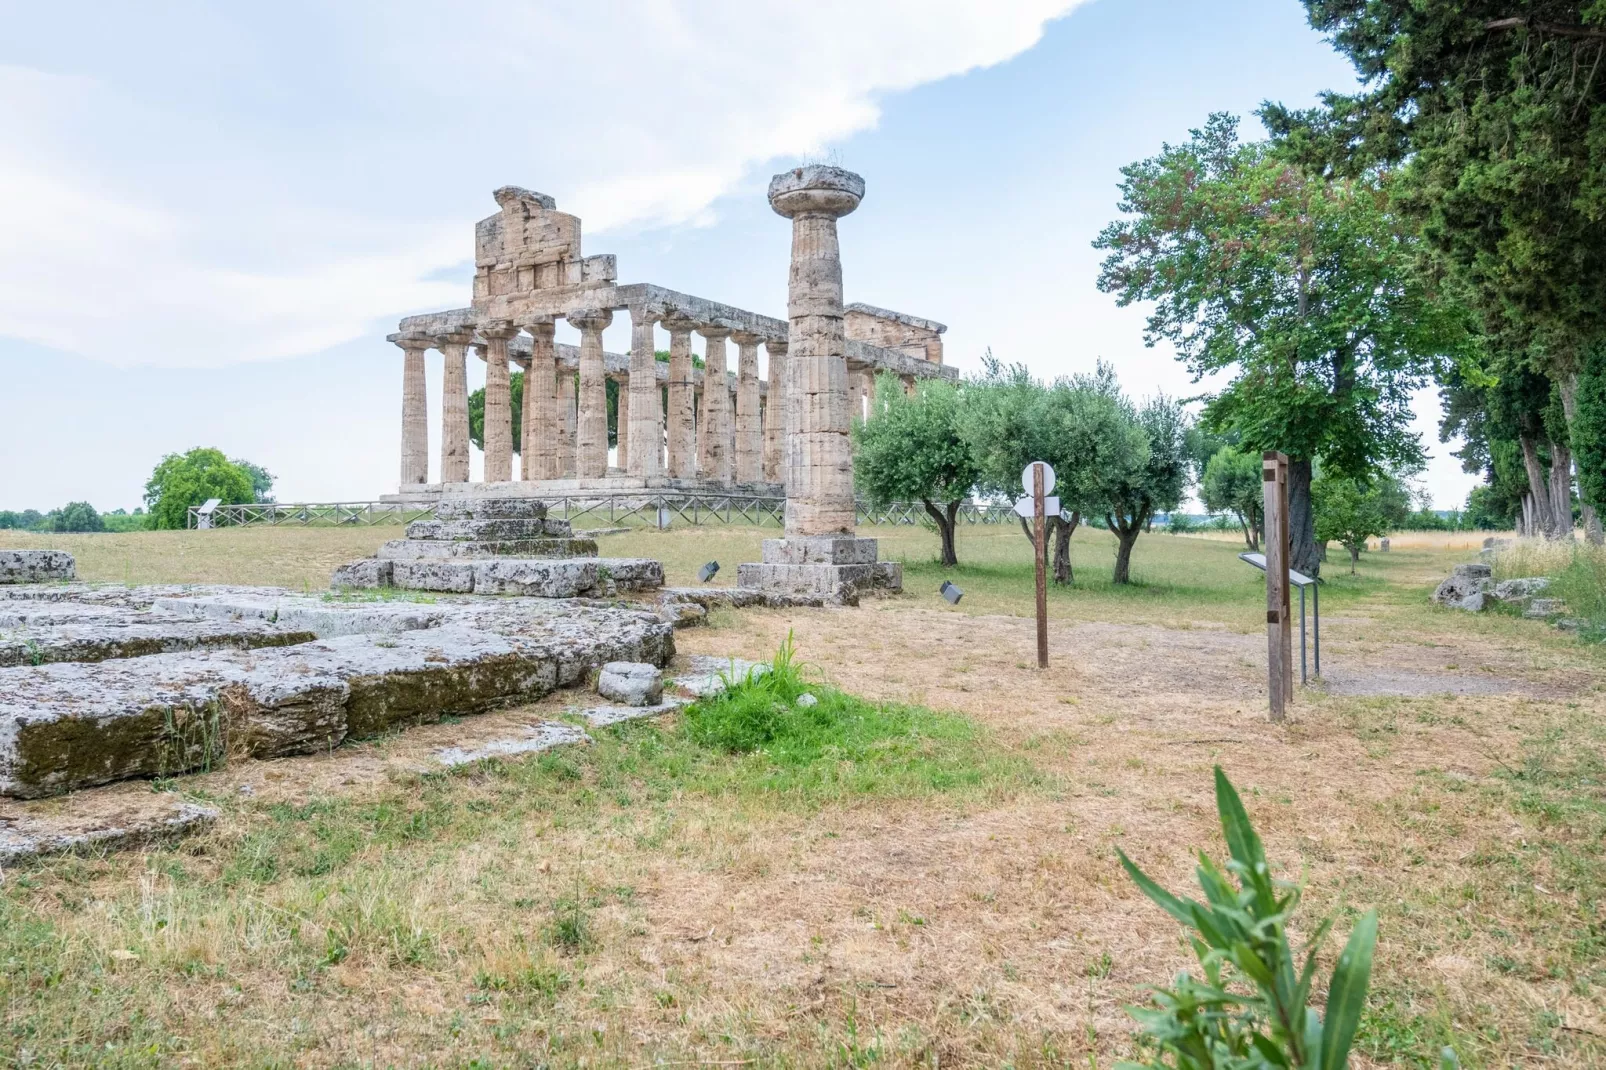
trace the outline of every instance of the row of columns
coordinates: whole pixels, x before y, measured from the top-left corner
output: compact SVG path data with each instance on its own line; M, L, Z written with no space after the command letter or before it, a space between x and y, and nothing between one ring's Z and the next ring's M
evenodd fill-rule
M708 480L724 484L784 480L787 344L646 309L631 308L632 336L629 370L619 383L616 428L616 466L633 476ZM578 377L558 370L554 338L555 318L547 315L521 325L532 337L531 354L522 364L525 376L520 454L522 479L599 478L608 473L608 422L602 333L614 320L610 309L585 309L564 316L581 334ZM508 320L480 324L481 345L469 329L435 336L404 335L395 342L404 352L401 481L404 485L428 482L427 399L424 362L427 349L439 349L444 359L440 481L468 482L469 467L466 353L471 345L486 363L484 417L485 482L512 480L510 342L521 328ZM728 389L696 389L690 340L694 330L706 339L704 384L726 384L727 339L738 346L735 401ZM661 393L656 371L654 325L661 322L671 338L667 391ZM764 343L771 373L768 405L761 401L757 350Z

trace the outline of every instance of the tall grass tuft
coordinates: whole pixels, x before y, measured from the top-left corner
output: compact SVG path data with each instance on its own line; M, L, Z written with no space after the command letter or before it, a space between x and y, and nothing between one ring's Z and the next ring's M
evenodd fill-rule
M1606 547L1563 541L1524 539L1501 551L1494 559L1493 570L1496 580L1547 575L1553 581L1545 596L1563 599L1566 603L1568 615L1586 621L1580 635L1587 640L1597 642L1606 641Z

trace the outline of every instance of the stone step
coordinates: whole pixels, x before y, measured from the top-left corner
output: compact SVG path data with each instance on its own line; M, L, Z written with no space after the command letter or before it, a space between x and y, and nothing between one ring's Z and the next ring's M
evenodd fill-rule
M653 614L629 609L569 605L563 613L487 616L479 625L464 623L390 635L352 635L270 650L160 654L124 660L0 668L0 794L29 799L128 778L171 775L209 767L237 755L264 758L321 751L350 738L371 736L393 728L532 701L559 687L580 684L592 668L616 659L664 664L673 654L672 630ZM509 634L486 630L499 618L511 625Z
M477 519L421 520L408 524L404 532L409 540L490 541L572 537L570 521L539 518L518 518L514 519Z
M140 613L130 615L104 611L99 616L85 615L76 618L59 614L34 617L27 626L0 630L0 667L48 664L62 662L94 662L176 652L218 649L247 650L307 643L316 637L309 631L285 627L264 621L236 621L177 619L160 614Z
M479 560L396 560L364 559L336 569L331 582L336 588L394 588L447 593L512 595L545 598L608 597L620 591L655 590L663 585L662 563L649 559L603 558L491 558Z
M902 591L901 565L896 562L876 562L867 564L800 564L742 563L738 565L738 588L763 591L792 596L819 596L837 603L855 605L862 594L875 590Z
M391 540L382 545L376 554L379 559L404 560L511 558L547 558L596 557L598 552L597 542L591 538L555 538L513 539L490 541L442 541L413 539Z
M442 520L469 520L544 519L547 515L547 506L544 501L532 498L443 498L437 504L434 511L435 518Z

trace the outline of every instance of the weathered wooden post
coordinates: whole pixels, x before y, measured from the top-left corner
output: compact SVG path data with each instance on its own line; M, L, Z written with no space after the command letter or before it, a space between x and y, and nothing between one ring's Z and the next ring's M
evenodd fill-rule
M1048 659L1045 554L1046 521L1045 512L1045 464L1036 463L1031 466L1033 475L1033 506L1037 641L1037 662L1040 669L1047 668Z
M1285 719L1287 703L1293 698L1287 475L1288 457L1281 452L1269 451L1263 454L1263 505L1266 541L1266 610L1268 646L1268 687L1270 718L1274 723Z

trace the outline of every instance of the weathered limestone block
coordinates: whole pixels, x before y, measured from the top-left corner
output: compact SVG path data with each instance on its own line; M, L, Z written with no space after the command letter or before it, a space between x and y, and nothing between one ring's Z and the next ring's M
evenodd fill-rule
M435 507L434 518L440 520L538 520L546 518L548 511L547 503L538 499L524 498L448 498L440 501Z
M762 542L762 562L768 564L809 564L852 565L871 564L877 561L878 544L876 539L851 536L817 536L796 538L768 539Z
M174 652L215 649L245 650L305 643L315 638L310 631L292 629L261 621L232 622L177 619L147 612L132 614L109 613L96 617L87 615L46 624L37 618L22 627L0 630L0 666L37 665L62 662L93 662Z
M594 559L548 560L491 559L474 563L471 567L473 575L473 590L479 594L500 594L544 598L570 598L600 593L597 567Z
M1467 563L1455 566L1450 576L1441 583L1433 595L1434 602L1456 608L1476 612L1483 610L1483 595L1490 585L1492 570L1490 565L1482 563Z
M21 584L75 579L75 560L71 554L54 550L0 550L0 584Z
M603 666L598 678L597 691L602 697L630 706L646 706L658 703L662 699L663 688L661 671L654 664L630 662L609 662Z
M484 541L557 537L568 538L573 533L567 520L526 518L522 519L486 519L420 520L407 524L406 537L415 540L443 540Z
M420 561L391 561L391 586L404 589L454 593L471 593L474 589L475 572L473 562L424 560Z
M1532 598L1523 613L1524 618L1535 619L1545 619L1565 613L1568 609L1564 600L1555 598Z
M599 549L594 538L551 538L478 541L391 540L383 544L376 553L380 560L421 560L425 559L510 557L515 558L548 557L595 557Z
M390 634L436 627L458 618L463 613L454 606L419 604L395 601L356 603L326 601L320 597L278 594L267 588L261 593L206 595L157 599L155 608L170 615L224 621L273 621L280 627L309 633L318 640L353 634Z
M392 586L392 566L390 560L362 559L337 567L331 575L331 587L335 588L368 589Z

